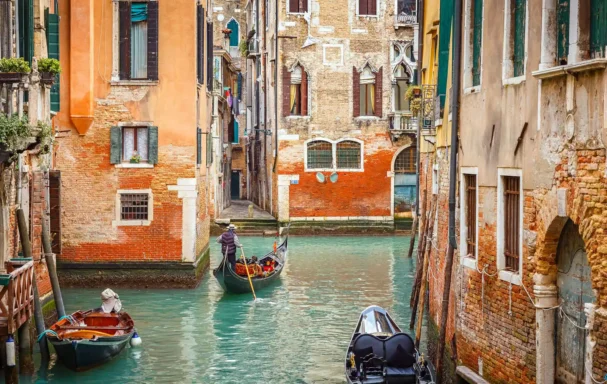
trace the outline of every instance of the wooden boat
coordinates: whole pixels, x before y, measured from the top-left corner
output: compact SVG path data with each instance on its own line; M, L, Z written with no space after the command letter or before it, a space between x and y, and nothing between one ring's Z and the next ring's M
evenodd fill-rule
M126 312L114 313L105 313L99 310L90 310L85 312L79 311L67 316L53 325L47 333L48 340L54 347L59 359L69 368L78 371L86 370L104 363L120 353L130 341L135 331L133 320Z
M415 348L413 339L407 334L402 332L389 315L383 308L376 306L370 306L362 312L359 320L347 350L345 361L345 373L348 384L430 384L435 383L435 371L431 362L425 360Z
M284 238L280 245L276 247L276 251L270 252L259 259L259 264L263 265L268 261L275 261L275 266L273 272L266 276L256 276L251 279L255 292L275 282L279 277L285 265L288 253L288 226ZM213 270L213 274L225 291L233 293L247 293L251 292L250 284L247 276L238 275L231 267L227 259L227 255L224 255L222 261L218 267Z

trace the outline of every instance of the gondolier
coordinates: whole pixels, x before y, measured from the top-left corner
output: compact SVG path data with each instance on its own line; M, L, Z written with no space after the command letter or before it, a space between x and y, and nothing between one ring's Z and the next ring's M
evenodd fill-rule
M236 256L236 248L242 248L242 244L240 243L238 238L235 232L236 228L233 224L229 224L227 232L226 232L217 238L216 242L222 245L222 254L226 254L229 262L233 270L235 270Z

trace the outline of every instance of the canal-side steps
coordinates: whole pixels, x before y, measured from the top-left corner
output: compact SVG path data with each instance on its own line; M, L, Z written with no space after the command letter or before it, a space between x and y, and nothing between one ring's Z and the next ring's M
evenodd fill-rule
M354 235L390 235L395 233L394 223L391 221L352 220L305 220L299 221L295 220L290 222L290 228L289 233L293 235ZM280 226L286 226L285 222Z
M264 236L275 236L278 229L278 221L272 217L272 219L266 218L262 219L256 218L251 219L239 218L237 219L217 219L211 226L211 234L218 236L225 232L229 224L234 224L237 228L236 233L239 235Z

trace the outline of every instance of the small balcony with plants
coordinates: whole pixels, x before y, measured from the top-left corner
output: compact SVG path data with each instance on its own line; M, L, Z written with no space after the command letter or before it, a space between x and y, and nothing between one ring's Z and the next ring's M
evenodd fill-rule
M419 124L419 113L421 110L421 87L410 85L397 79L393 85L393 111L388 115L389 121L389 129L390 133L394 139L398 139L404 134L416 134Z

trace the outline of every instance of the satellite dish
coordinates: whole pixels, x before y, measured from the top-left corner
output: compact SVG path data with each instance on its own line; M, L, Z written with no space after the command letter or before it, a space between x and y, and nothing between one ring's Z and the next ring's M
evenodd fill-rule
M335 172L333 172L330 177L330 181L333 183L336 183L338 179L338 174Z
M324 183L325 181L325 177L321 172L317 172L316 177L317 181L320 183Z
M217 18L219 21L223 21L224 20L224 16L223 14L219 14L217 17Z

